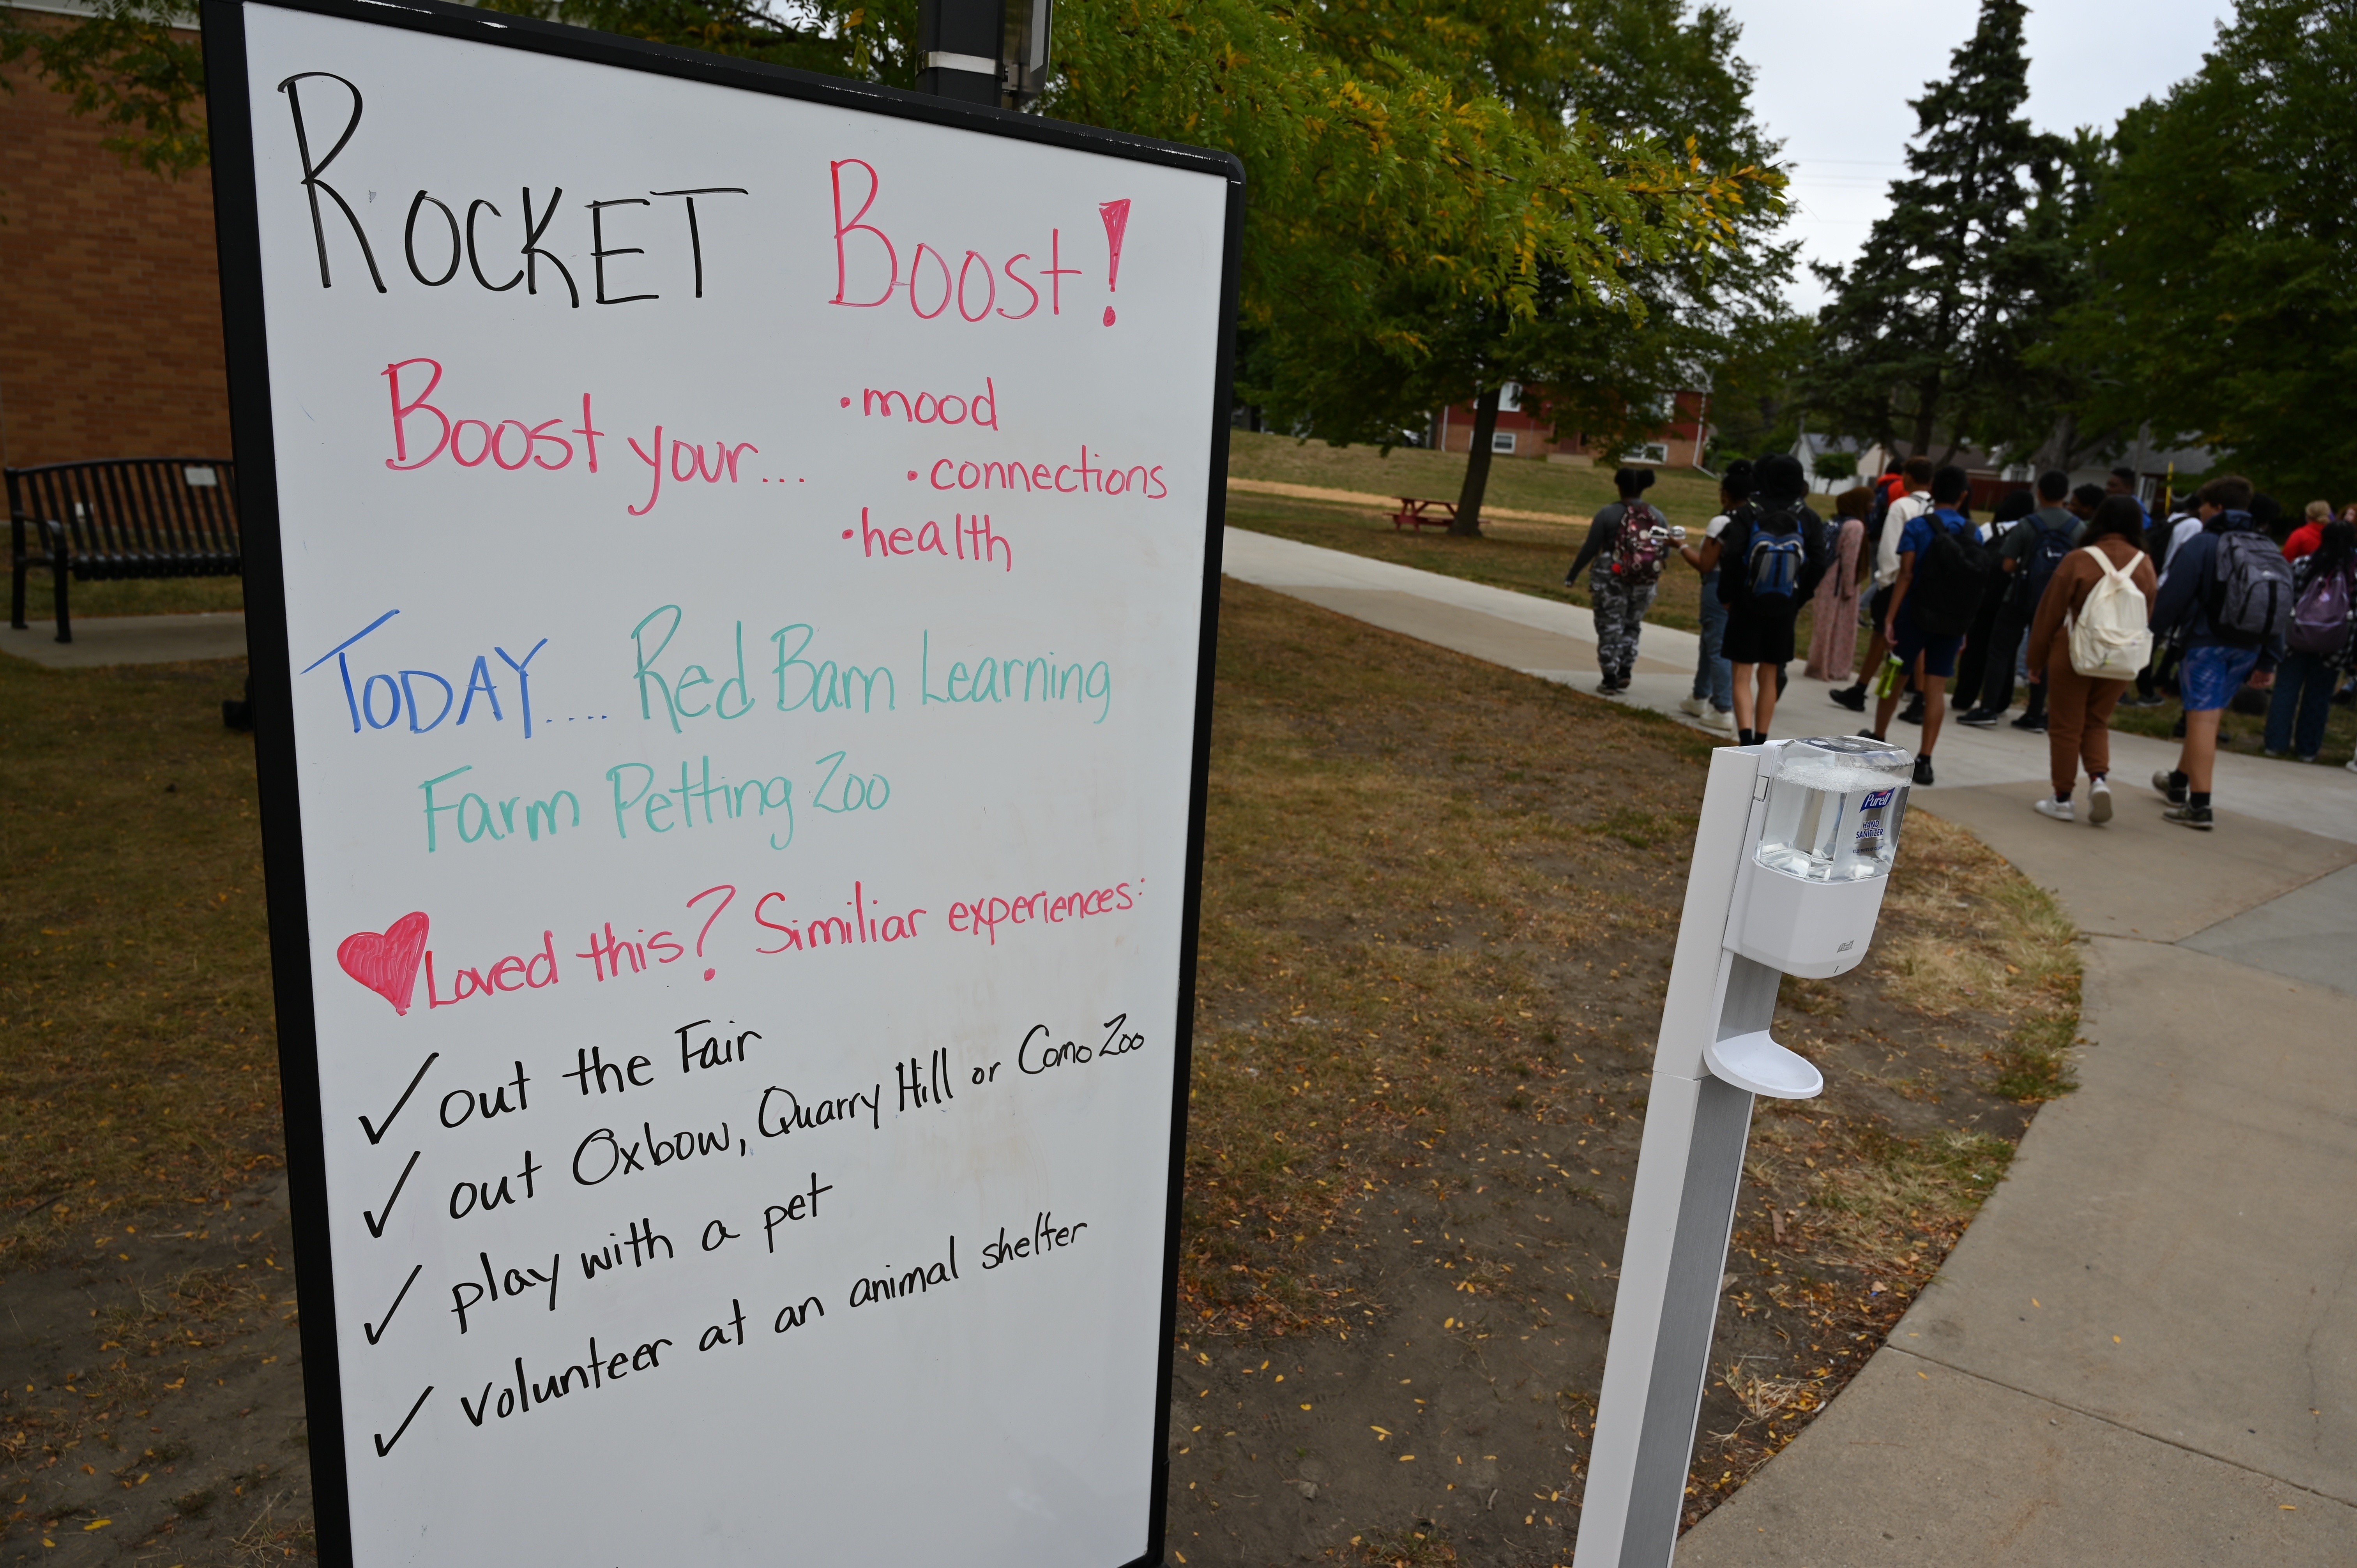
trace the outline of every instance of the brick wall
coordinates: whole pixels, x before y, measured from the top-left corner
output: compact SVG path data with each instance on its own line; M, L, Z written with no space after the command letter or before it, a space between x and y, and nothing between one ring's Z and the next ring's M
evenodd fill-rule
M124 165L101 145L109 132L98 120L72 115L69 100L27 71L10 71L13 92L0 94L0 456L9 467L91 457L231 455L210 178L203 171L172 181Z

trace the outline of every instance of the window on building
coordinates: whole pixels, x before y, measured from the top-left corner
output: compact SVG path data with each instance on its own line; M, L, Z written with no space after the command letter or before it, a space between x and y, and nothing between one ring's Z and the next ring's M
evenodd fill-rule
M1521 383L1509 381L1501 388L1500 408L1502 413L1520 413Z
M1623 456L1622 462L1652 465L1667 464L1668 459L1668 450L1666 443L1648 443L1634 448Z
M1517 434L1510 432L1494 432L1492 438L1492 450L1497 453L1512 454L1517 450Z

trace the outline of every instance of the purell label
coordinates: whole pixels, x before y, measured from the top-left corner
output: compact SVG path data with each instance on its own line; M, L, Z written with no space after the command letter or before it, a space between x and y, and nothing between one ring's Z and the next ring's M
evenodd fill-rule
M1887 789L1867 793L1861 801L1861 811L1872 811L1888 808L1895 794L1895 789Z

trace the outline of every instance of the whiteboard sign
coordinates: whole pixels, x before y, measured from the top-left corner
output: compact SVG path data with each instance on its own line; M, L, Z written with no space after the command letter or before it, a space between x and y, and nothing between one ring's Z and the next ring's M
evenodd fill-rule
M961 1563L1103 1568L1160 1560L1177 1211L1240 172L1224 157L441 5L211 4L205 12L278 989L322 1554L363 1564Z

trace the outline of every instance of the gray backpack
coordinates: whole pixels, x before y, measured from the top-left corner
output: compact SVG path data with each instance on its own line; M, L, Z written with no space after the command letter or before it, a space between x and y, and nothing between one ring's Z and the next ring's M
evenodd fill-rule
M2274 542L2265 533L2253 530L2223 532L2216 537L2216 590L2211 616L2215 629L2279 643L2289 622L2295 601L2291 566Z

